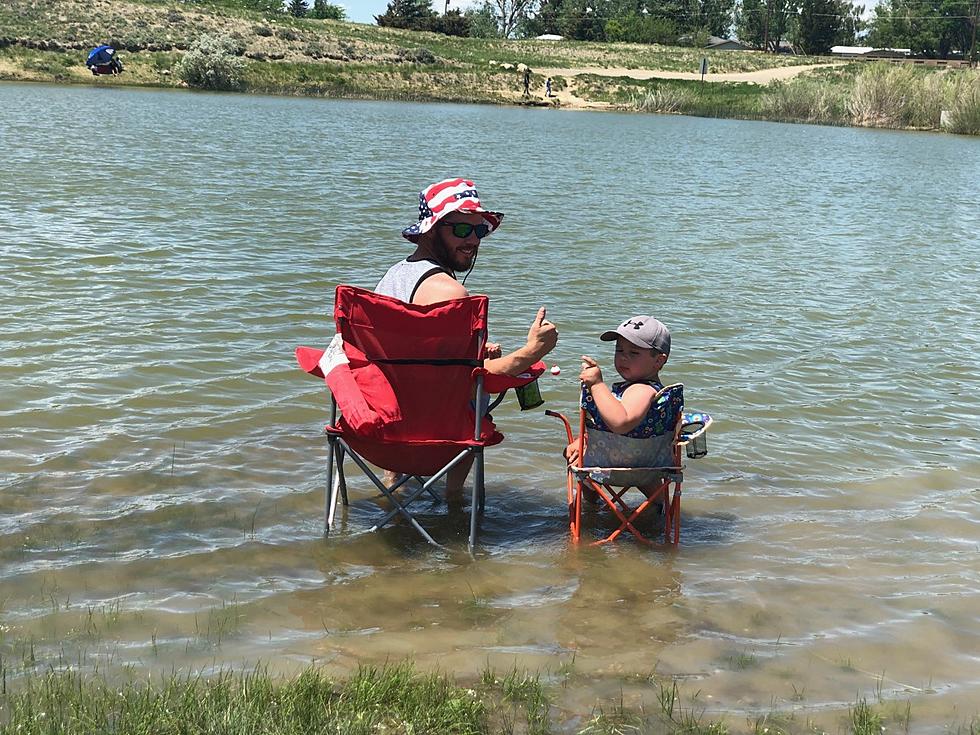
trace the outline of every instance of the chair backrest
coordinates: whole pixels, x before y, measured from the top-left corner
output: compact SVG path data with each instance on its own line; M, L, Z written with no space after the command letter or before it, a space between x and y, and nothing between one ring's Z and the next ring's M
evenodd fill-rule
M334 317L354 379L369 405L377 409L392 409L400 418L383 425L380 438L388 442L450 441L473 440L475 427L473 403L474 369L481 366L487 330L488 300L484 295L420 306L352 286L340 285L336 290ZM494 425L486 419L481 434L493 435Z
M586 449L582 464L595 479L614 485L641 485L650 484L667 472L677 472L681 471L677 439L683 413L683 384L675 384L664 387L657 395L648 418L653 434L644 438L633 438L598 429L586 423Z

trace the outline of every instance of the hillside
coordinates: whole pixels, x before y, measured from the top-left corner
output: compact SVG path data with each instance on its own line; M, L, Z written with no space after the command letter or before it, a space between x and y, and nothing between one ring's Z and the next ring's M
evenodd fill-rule
M358 24L264 15L221 3L191 3L174 0L6 0L0 7L0 79L179 86L172 66L197 38L208 33L234 37L238 51L246 61L245 90L263 92L365 98L494 102L520 101L516 64L552 70L593 68L677 72L695 72L702 57L707 55L712 73L742 73L808 63L816 60L749 52L707 52L697 49L641 45L458 38ZM103 42L117 47L127 72L119 78L93 78L84 67L85 52ZM555 79L556 91L568 89L568 80ZM544 84L543 75L532 77L536 90Z

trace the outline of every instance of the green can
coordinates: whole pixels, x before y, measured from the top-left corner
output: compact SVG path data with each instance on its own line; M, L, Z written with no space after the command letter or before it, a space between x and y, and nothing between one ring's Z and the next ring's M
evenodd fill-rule
M543 405L544 401L541 395L537 379L515 389L520 407L522 411L533 409Z

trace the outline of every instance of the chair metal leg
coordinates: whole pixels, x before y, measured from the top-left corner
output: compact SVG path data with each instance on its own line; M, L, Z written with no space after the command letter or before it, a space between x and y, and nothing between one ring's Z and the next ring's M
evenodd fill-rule
M468 547L471 554L474 552L477 530L477 517L483 510L484 494L484 455L482 448L476 449L476 466L474 476L474 483L471 501L471 511L469 543Z
M569 528L573 541L578 542L580 539L581 517L581 508L583 488L582 482L576 479L573 473L569 470L567 473L567 487L569 522Z
M333 514L336 504L337 487L335 487L334 473L335 463L335 446L338 438L328 435L327 483L324 504L324 537L328 536L332 525Z
M344 468L345 450L342 442L337 446L336 466L342 502L345 506L349 506L349 502L347 492L347 486Z

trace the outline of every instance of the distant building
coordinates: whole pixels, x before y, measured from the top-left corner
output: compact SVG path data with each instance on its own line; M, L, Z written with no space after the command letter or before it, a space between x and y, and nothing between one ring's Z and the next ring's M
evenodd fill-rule
M830 50L830 55L846 58L908 58L911 54L911 49L887 48L879 48L863 46L833 46Z
M564 40L563 36L554 34L543 34L536 37L535 36L535 40L552 41L557 41Z
M710 35L704 47L711 50L748 50L749 47L736 40L723 38Z
M717 50L748 50L749 47L736 40L724 38L712 35L708 37L704 45L704 49ZM677 40L679 45L686 46L693 46L696 38L690 34L681 35Z

